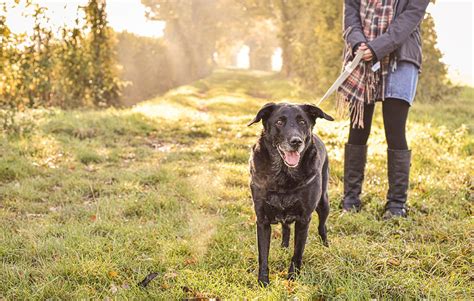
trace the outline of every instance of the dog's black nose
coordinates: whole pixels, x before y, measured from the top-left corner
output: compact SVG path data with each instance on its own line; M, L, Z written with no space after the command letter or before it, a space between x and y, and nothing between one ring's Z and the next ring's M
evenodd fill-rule
M301 138L297 137L292 137L290 140L290 145L293 147L299 147L303 142L303 140Z

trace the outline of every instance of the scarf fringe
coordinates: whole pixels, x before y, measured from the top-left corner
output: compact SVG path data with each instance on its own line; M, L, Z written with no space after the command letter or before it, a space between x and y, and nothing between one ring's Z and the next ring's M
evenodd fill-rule
M338 92L336 98L336 116L337 116L344 119L348 117L349 107L350 102L346 101L346 97L342 93Z
M357 100L349 101L347 100L345 95L338 93L336 100L336 115L340 118L345 119L349 117L351 121L351 126L354 128L364 128L364 102L356 101Z

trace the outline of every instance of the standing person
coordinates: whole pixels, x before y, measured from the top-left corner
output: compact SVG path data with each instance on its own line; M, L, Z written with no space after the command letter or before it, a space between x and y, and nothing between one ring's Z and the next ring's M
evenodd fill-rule
M385 134L388 146L387 152L389 188L383 218L388 219L394 216L406 217L407 213L406 205L411 161L411 152L408 148L405 132L408 112L414 99L422 57L420 25L430 0L345 0L344 13L344 35L345 43L344 66L352 59L357 51L364 51L363 60L338 90L338 104L349 107L351 121L348 142L345 146L344 165L344 195L342 201L343 211L359 211L362 205L360 198L367 155L367 141L370 133L375 101L382 100L382 106Z

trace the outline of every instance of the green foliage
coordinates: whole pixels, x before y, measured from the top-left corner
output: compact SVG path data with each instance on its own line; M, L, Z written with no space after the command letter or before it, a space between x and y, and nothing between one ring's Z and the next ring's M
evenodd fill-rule
M339 2L319 0L317 1L299 1L300 4L298 9L301 13L295 15L295 19L291 21L293 28L293 37L291 45L291 62L293 73L305 87L310 87L320 93L329 87L340 72L343 44L341 40L341 30L342 7Z
M437 47L437 37L434 20L431 15L428 14L424 20L421 27L421 33L423 44L423 59L422 72L420 76L419 87L417 91L417 98L426 102L438 102L454 96L458 94L459 88L454 87L448 80L447 75L447 66L441 61L442 57L442 53Z
M166 21L165 36L170 51L174 54L171 62L175 71L173 81L178 81L183 83L203 77L207 75L211 72L213 65L213 55L215 48L217 22L218 14L216 13L218 0L186 0L182 1L152 0L143 0L142 3L149 8L148 15L151 19Z
M303 86L321 95L337 76L340 70L343 43L341 33L342 6L335 2L318 0L313 1L299 0L221 0L177 1L145 0L141 1L150 9L146 12L150 18L168 22L163 40L141 38L127 34L118 34L118 40L108 25L104 0L92 0L84 8L79 9L75 25L71 28L61 28L61 37L54 37L48 27L45 9L25 0L28 10L24 11L34 19L33 35L13 34L6 25L7 4L3 3L0 8L4 13L0 15L0 77L0 117L3 128L18 129L14 126L15 112L28 107L34 108L53 105L68 108L118 105L121 91L125 91L122 101L129 104L151 97L177 84L190 81L208 75L216 64L215 59L222 65L235 64L236 52L244 43L250 46L250 58L251 68L268 70L272 49L279 44L283 51L283 68L282 73L295 79ZM417 98L434 103L458 91L450 85L446 78L446 66L440 61L441 53L436 47L436 35L432 18L428 16L423 24L424 63ZM128 85L119 79L119 74Z
M174 54L169 57L172 69L171 75L173 82L186 83L209 75L212 71L216 64L214 55L220 45L221 50L230 45L234 47L237 40L239 45L245 40L245 36L254 23L249 17L240 2L235 0L184 0L180 1L158 0L141 0L142 4L147 7L147 17L154 20L166 21L164 37L168 52Z
M241 0L249 11L251 16L256 16L273 19L278 27L278 36L282 50L282 56L283 62L282 73L289 77L295 77L304 86L319 91L328 85L332 79L340 71L343 44L340 37L342 13L342 6L339 2L317 0L313 1L299 0L292 1L284 0Z
M0 13L0 121L3 129L7 129L10 130L14 128L15 115L19 107L23 107L22 99L20 98L22 85L22 75L20 71L20 60L22 57L20 51L14 46L24 41L21 38L21 37L12 33L6 24L6 16L7 8L6 3L2 3L0 8L2 13Z
M304 86L313 90L318 94L323 94L337 77L341 69L343 46L341 21L343 17L343 7L340 2L317 0L312 1L300 0L289 1L285 0L239 0L250 11L251 15L269 18L275 21L279 28L280 45L283 50L283 68L282 73L287 76L294 77ZM418 93L418 99L428 102L436 102L456 95L457 90L447 81L447 70L445 64L441 61L442 55L436 45L436 34L433 19L428 15L422 23L422 36L424 60Z
M118 104L118 98L120 94L121 84L118 78L117 66L115 48L115 42L112 29L108 25L106 13L106 4L105 0L90 0L87 6L84 8L86 13L87 26L90 30L88 41L88 65L90 69L89 87L90 91L90 96L94 104L101 107L104 107Z
M45 15L45 9L37 5L29 5L28 3L27 7L33 6L31 16L34 20L33 33L29 36L22 34L13 34L5 24L6 17L2 16L0 35L1 42L2 78L2 83L0 87L0 100L2 114L6 115L13 116L15 111L20 111L27 107L34 108L40 106L45 106L50 105L53 91L52 81L55 58L54 56L55 46L52 42L52 34L51 30L44 27L48 20ZM4 124L3 128L13 127L14 119L12 116L9 121ZM6 14L7 8L5 4L2 9Z
M22 111L26 108L35 108L55 105L67 108L72 108L86 105L104 106L117 105L122 85L119 75L115 53L116 48L113 33L107 22L105 11L105 1L92 1L84 9L86 19L77 17L75 27L70 29L66 28L61 28L61 37L54 37L49 27L45 9L37 4L33 5L30 1L23 1L26 8L25 15L33 18L34 24L31 35L12 33L6 24L6 19L8 7L6 3L1 3L0 26L0 117L3 129L16 131L15 120L16 113ZM11 5L17 5L21 1L17 1Z
M75 108L89 104L88 94L89 76L88 56L84 49L87 49L87 42L83 34L84 25L81 26L78 16L75 21L75 27L69 29L61 28L62 40L62 44L57 48L58 65L56 77L57 81L55 95L56 104L64 108Z
M117 33L117 57L119 62L122 67L121 79L127 83L122 91L121 102L126 105L131 105L143 100L151 98L177 85L170 75L172 73L169 54L163 40L154 38L138 36L127 32Z
M283 62L282 69L283 74L288 77L293 75L293 65L292 61L294 58L292 44L294 40L294 34L297 26L295 22L298 20L298 15L306 12L300 9L302 1L274 0L238 0L245 8L249 16L254 17L261 17L270 19L274 21L278 28L278 37L280 42L280 46L282 50L282 58ZM305 2L308 4L311 2Z
M45 9L38 5L34 5L32 16L34 20L33 34L29 38L28 44L22 52L21 64L22 80L22 85L25 89L24 93L28 100L28 107L32 108L40 106L46 106L50 104L52 93L52 76L54 64L54 51L52 43L53 36L51 30L47 28L48 19L45 15Z
M470 300L474 292L472 277L472 194L473 156L466 151L473 145L472 118L474 107L471 89L461 96L462 107L443 102L441 109L422 103L413 108L407 133L414 155L409 195L409 219L386 221L380 219L387 189L386 170L386 147L380 108L377 104L369 148L370 152L363 198L365 206L360 214L342 215L338 204L342 196L343 147L349 127L348 120L318 121L315 130L328 147L331 170L329 189L332 212L327 222L330 248L323 247L317 234L317 214L313 217L301 274L293 283L285 280L292 249L280 249L281 228L273 225L270 258L271 285L265 289L258 286L256 276L258 263L255 233L255 218L248 186L248 154L261 129L261 125L246 126L260 106L272 98L306 103L309 95L290 82L272 74L259 72L218 70L209 77L128 109L82 110L42 112L31 132L23 136L0 135L0 293L5 300L81 299L172 300L189 298L218 297L222 299L295 300L329 299L346 300L408 300L417 299L440 300ZM144 290L136 284L152 271L159 275Z

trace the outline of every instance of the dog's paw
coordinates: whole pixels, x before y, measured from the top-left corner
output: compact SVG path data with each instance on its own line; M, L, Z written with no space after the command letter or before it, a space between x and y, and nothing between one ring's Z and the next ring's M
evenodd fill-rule
M287 278L287 280L292 281L294 281L296 279L297 273L293 272L289 272Z
M265 288L269 285L270 282L269 279L268 275L264 276L260 276L258 277L258 281L259 285Z
M299 264L292 262L291 262L289 267L287 279L291 281L295 280L298 275L299 275L301 266L301 263Z

